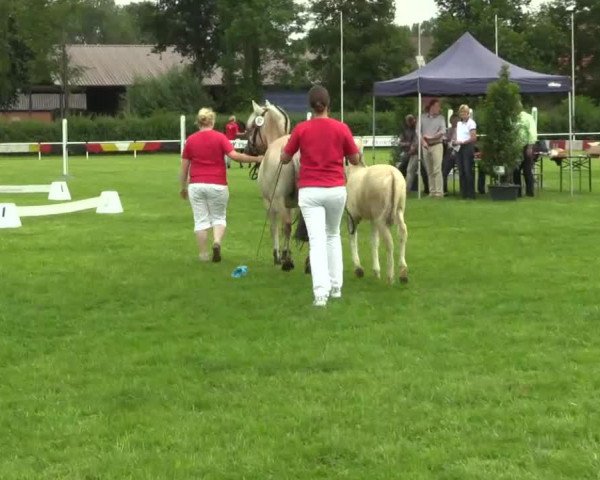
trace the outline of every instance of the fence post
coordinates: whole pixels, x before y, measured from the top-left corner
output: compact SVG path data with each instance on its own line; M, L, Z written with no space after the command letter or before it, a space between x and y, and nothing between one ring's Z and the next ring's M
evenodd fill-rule
M180 154L183 154L184 144L185 146L186 132L186 120L185 115L181 115L180 120Z
M63 176L68 176L68 152L67 148L68 138L68 126L67 119L62 119L62 142L63 164Z

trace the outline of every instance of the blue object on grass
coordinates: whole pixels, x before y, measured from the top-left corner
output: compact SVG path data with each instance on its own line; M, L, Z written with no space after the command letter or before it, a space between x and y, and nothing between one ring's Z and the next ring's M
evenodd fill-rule
M246 276L248 271L248 267L244 265L240 266L239 266L234 269L231 275L234 278L240 278Z

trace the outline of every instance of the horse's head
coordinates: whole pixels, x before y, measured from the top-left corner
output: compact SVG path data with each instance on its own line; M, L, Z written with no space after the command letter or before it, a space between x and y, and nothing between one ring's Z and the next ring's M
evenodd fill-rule
M278 138L289 133L290 127L290 120L286 112L281 108L266 101L265 106L261 106L252 100L253 113L249 116L247 123L247 137L248 141L245 152L249 154L258 155L264 154L269 144Z
M353 165L346 161L345 162L345 167L346 175L349 176L355 171L359 169L366 168L366 164L364 161L364 147L362 139L360 137L354 140L358 148L359 152L359 162L357 165Z

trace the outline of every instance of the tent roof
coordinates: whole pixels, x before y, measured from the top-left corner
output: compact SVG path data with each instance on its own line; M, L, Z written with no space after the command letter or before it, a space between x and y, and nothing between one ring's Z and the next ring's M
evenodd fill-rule
M571 91L570 77L544 74L527 70L509 63L494 54L477 41L471 34L467 32L445 51L425 66L407 75L394 79L374 83L374 96L408 96L420 93L426 95L476 95L485 94L488 84L498 79L500 70L503 64L508 64L511 80L519 85L522 93L558 93Z

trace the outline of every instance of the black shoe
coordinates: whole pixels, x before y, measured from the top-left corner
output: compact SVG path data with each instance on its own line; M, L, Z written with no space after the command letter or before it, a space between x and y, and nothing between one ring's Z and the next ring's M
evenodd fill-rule
M216 263L221 262L221 248L219 244L215 244L214 246L213 244L213 249L212 262Z

